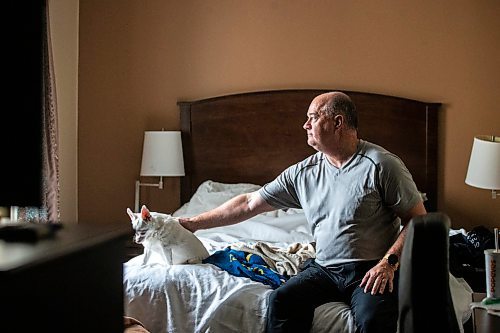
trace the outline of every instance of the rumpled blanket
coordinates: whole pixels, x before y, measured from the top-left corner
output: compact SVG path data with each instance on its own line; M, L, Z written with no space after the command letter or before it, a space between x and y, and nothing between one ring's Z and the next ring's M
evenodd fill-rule
M293 243L286 248L274 247L264 242L257 242L252 245L240 242L238 243L231 244L231 248L237 250L259 255L271 269L275 271L279 274L284 275L289 277L295 275L299 272L301 266L308 258L315 258L315 249L313 244L309 243Z
M232 249L230 246L224 249L217 251L201 262L206 263L210 263L222 269L235 276L246 277L270 286L275 289L286 281L286 277L277 273L268 267L265 261L258 255L242 251Z

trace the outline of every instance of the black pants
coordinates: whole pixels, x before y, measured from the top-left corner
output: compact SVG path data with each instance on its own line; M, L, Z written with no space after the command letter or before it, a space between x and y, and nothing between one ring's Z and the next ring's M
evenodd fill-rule
M302 271L271 293L268 307L266 333L288 332L307 333L311 329L315 308L325 303L333 301L342 301L350 305L354 317L358 332L362 333L369 332L392 333L397 331L398 306L397 285L398 276L395 274L393 292L389 293L387 286L384 294L371 295L365 292L359 285L366 272L378 262L375 261L342 264L327 268L320 265L312 259L306 262Z

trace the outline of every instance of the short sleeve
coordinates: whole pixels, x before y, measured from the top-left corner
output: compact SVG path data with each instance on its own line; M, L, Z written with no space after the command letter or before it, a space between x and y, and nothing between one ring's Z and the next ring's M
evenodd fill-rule
M383 163L382 165L380 178L384 201L387 206L391 208L399 215L405 213L415 206L418 202L422 201L422 197L416 186L411 174L404 164L402 160L396 156L391 154Z
M283 171L279 176L269 183L265 184L259 191L259 193L266 202L277 209L298 208L302 208L297 194L295 185L294 183L296 166L294 165Z

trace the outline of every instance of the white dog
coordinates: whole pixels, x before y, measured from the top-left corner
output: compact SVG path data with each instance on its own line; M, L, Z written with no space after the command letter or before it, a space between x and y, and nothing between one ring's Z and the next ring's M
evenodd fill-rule
M150 212L146 206L142 206L140 213L134 213L127 207L127 212L130 217L135 234L134 241L139 244L143 244L145 250L143 264L147 264L153 253L158 253L166 265L199 263L210 255L201 241L191 232L181 226L177 218L171 216L171 215L154 212Z

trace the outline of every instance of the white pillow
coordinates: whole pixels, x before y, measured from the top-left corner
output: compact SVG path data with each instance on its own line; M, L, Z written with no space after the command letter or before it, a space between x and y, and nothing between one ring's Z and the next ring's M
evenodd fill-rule
M228 200L240 194L253 192L259 190L262 186L248 183L239 183L233 184L214 182L216 181L208 180L199 185L199 186L188 203L185 204L172 214L175 216L182 216L186 217L193 216L217 207L219 206Z

